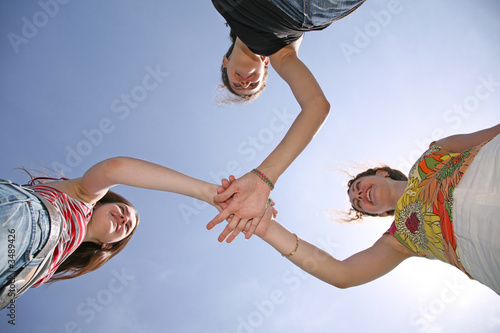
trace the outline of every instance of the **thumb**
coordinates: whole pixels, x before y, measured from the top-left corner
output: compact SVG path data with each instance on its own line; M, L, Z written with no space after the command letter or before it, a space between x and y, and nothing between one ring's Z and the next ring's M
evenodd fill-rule
M221 182L221 186L220 184L217 188L217 193L221 193L225 191L230 185L231 184L229 180L225 179L222 179Z
M225 188L222 186L218 186L216 190L218 194L219 194L225 191Z
M214 196L214 200L217 202L223 202L229 199L232 195L236 193L236 187L232 185L229 186L229 187L222 192ZM220 186L218 189L219 190Z

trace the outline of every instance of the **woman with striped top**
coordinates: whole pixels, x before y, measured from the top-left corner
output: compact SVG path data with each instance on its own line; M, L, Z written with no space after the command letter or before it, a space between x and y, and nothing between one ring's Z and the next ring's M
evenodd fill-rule
M220 209L213 199L217 186L188 176L163 166L132 158L117 157L100 162L89 169L81 178L55 181L29 186L21 186L6 180L0 180L0 244L5 245L8 251L0 251L0 309L6 306L30 287L36 287L48 281L55 281L77 277L99 268L125 247L136 230L139 220L136 210L126 199L108 190L113 186L121 184L148 189L172 192L202 200Z

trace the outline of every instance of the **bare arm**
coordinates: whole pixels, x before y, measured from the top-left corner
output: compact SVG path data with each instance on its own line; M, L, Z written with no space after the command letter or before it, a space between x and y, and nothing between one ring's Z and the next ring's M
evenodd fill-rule
M181 173L163 166L142 160L125 157L115 157L103 161L90 168L81 178L51 183L51 186L57 188L72 197L81 200L85 202L94 203L104 196L107 191L112 187L119 184L148 189L171 192L189 196L209 203L215 206L213 197L216 193L217 185L208 183Z
M303 62L297 57L297 51L300 41L282 49L270 57L271 65L285 82L289 85L291 90L302 109L283 139L275 149L262 163L259 167L273 182L277 181L279 177L286 169L304 149L310 142L320 129L329 114L330 106L321 88L313 75Z
M459 153L464 151L494 137L500 133L500 124L498 124L490 128L467 134L463 134L453 135L436 141L436 144L448 151L456 153Z
M319 130L329 114L330 105L313 75L297 56L297 52L301 39L295 43L282 49L270 57L271 64L276 71L288 84L302 109L283 139L270 155L266 158L258 168L263 173L274 183L310 142ZM268 185L253 173L247 173L236 181L224 192L214 198L219 202L223 202L234 195L232 202L206 226L211 229L234 213L230 224L228 224L219 237L219 241L223 240L232 232L227 241L232 241L243 229L251 218L251 227L246 235L248 239L257 226L266 208L267 201L271 191Z
M371 247L352 256L344 260L339 260L324 251L309 243L303 240L299 240L299 245L296 252L289 258L293 263L305 271L323 281L339 288L346 288L363 284L374 280L384 275L393 269L404 260L414 255L414 254L397 241L391 234L385 234ZM272 246L279 252L283 254L288 254L293 251L296 245L296 237L276 221L272 221L265 235L260 235L259 230L255 233Z

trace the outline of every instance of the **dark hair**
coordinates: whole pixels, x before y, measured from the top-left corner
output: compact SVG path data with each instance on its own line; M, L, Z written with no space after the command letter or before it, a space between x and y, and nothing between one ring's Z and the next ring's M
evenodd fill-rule
M101 267L113 257L123 250L130 240L135 232L139 222L139 217L136 212L136 218L137 222L131 233L121 240L111 244L113 246L109 249L104 249L98 244L91 242L84 242L58 267L54 275L49 280L49 282L54 282L74 278L93 271ZM98 201L95 206L94 209L103 204L110 203L122 203L130 207L134 206L126 199L120 195L111 191L108 191L105 196Z
M225 102L244 103L248 103L258 98L258 97L266 87L267 83L268 73L269 71L267 65L265 68L261 86L259 90L252 94L246 95L241 95L236 92L232 88L230 84L228 75L226 67L223 65L221 65L221 77L223 84L219 87L223 88L227 88L229 92L230 92L236 97L230 100ZM231 44L228 50L225 55L225 58L229 58L233 50L237 36L231 29L229 36L231 40Z
M112 247L108 249L104 249L98 244L91 242L85 242L79 245L73 253L57 268L55 274L47 281L50 283L77 277L93 271L101 267L113 257L123 250L130 240L135 232L139 222L139 217L136 211L136 219L137 223L131 233L121 240L117 242L110 244ZM94 209L103 204L112 203L122 203L130 207L134 207L129 201L122 196L109 190L95 205ZM27 169L20 168L29 175L31 179L26 186L35 186L38 184L46 184L51 181L62 180L68 180L68 178L57 178L49 177L45 175L41 177L34 177Z
M384 165L384 166L373 168L368 169L358 174L353 178L348 181L347 185L348 187L347 192L348 194L354 182L363 177L375 175L379 171L385 171L389 174L389 178L400 181L409 181L406 175L400 171L389 167ZM357 209L353 206L349 209L349 214L352 220L356 220L361 219L365 216L379 216L376 214L368 213ZM390 215L394 215L394 210L386 212Z

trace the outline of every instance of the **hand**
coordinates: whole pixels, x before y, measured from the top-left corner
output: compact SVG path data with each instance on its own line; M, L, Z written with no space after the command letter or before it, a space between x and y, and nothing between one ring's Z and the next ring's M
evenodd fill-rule
M223 210L211 221L207 225L207 229L211 229L221 222L227 219L229 223L220 235L218 239L221 243L225 238L228 243L232 242L241 231L246 227L247 223L251 223L246 233L246 239L251 237L264 214L267 206L270 192L270 187L256 175L252 173L248 173L239 179L231 176L229 180L223 180L222 187L218 187L219 194L214 197L215 201L220 203ZM227 205L222 205L225 201ZM228 199L232 199L229 203Z
M214 207L220 212L225 208L226 208L229 203L231 199L228 200L224 202L220 203L214 200L214 196L221 192L218 190L222 187L219 185L213 184L209 184L204 192L204 197L201 199Z
M257 236L262 237L265 235L272 221L277 217L278 211L274 208L275 202L270 198L268 199L269 204L266 207L265 213L259 223L258 223L254 232ZM217 188L217 192L220 193L224 192L236 178L234 176L230 176L229 180L225 179L222 179L221 184L222 185ZM252 218L246 224L242 231L247 237L249 231L252 227ZM228 201L223 202L219 204L224 210L228 205ZM231 215L226 219L230 224L234 215ZM233 199L230 197L229 201Z
M222 179L221 181L221 185L217 187L216 191L220 194L221 193L225 191L236 178L235 177L231 175L228 181L228 179ZM275 204L275 203L270 197L268 201L270 203L269 204L266 208L266 210L265 215L267 212L267 210L270 206L272 210L272 216L274 219L277 217L278 211L274 208ZM232 198L229 199L217 205L217 206L220 212L221 211L227 207ZM226 221L231 222L233 215L230 215L226 220ZM248 226L247 228L246 226L244 231L243 229L243 232L248 231ZM247 226L251 225L247 223Z
M266 234L271 224L277 216L277 212L274 207L275 203L270 198L271 202L270 205L267 206L264 215L261 219L259 223L254 231L254 234L260 237L265 237ZM244 230L242 232L246 235L249 230L250 226L251 225L247 223Z

